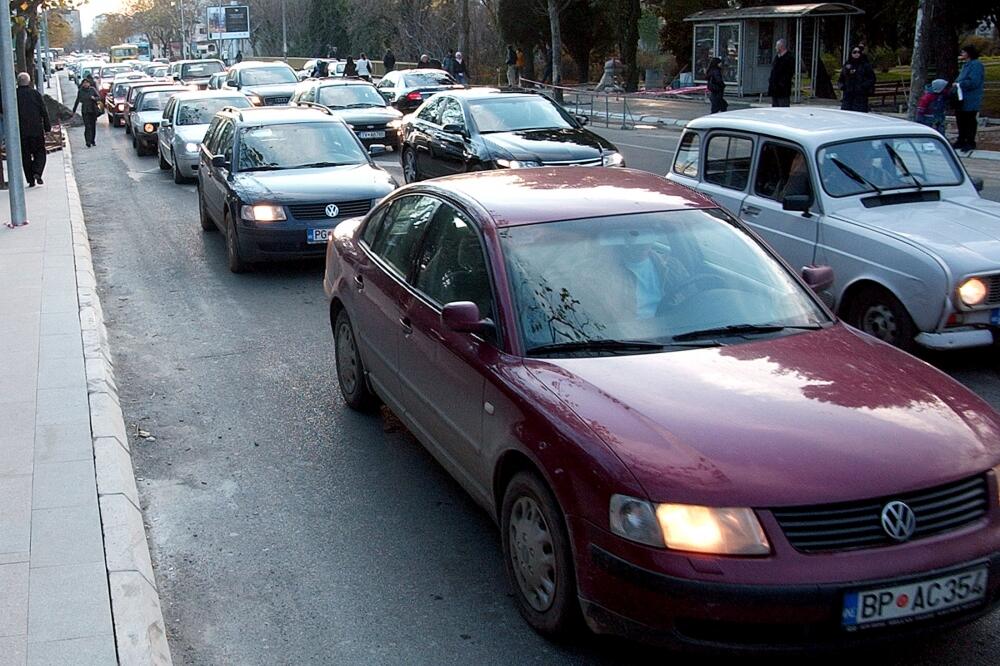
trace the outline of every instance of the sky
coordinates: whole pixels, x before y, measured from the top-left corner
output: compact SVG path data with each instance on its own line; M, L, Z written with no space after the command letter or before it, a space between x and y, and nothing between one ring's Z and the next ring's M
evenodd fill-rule
M95 16L105 13L121 11L122 5L122 0L88 0L79 7L81 15L81 21L82 31L85 35L91 32L93 20Z

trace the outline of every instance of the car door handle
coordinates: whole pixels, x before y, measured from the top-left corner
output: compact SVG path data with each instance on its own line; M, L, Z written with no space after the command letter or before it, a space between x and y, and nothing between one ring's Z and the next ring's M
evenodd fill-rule
M748 206L750 205L742 207L742 214L749 216L755 216L761 213L761 209L755 206Z
M354 283L359 291L364 289L364 279L362 275L356 274L353 278Z
M398 320L404 333L404 335L408 335L412 334L412 327L409 318L405 317L402 317Z

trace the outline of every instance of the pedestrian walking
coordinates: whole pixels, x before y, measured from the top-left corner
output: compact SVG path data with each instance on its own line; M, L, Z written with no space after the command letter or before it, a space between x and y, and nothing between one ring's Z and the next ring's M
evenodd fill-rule
M394 54L391 48L387 48L383 58L383 64L385 73L391 72L395 70L396 59Z
M924 93L919 100L916 109L915 120L919 123L932 127L944 136L946 123L947 103L951 93L950 87L947 81L943 79L936 79L926 87Z
M84 127L85 143L87 147L95 146L96 124L99 113L99 104L100 100L98 91L90 84L90 81L85 78L80 87L75 101L72 110L74 114L79 106L84 123Z
M371 61L367 58L366 54L362 52L355 64L358 76L364 80L371 82L371 76L372 68Z
M467 83L467 66L463 55L460 51L455 53L453 65L453 75L456 80L463 85Z
M517 63L517 53L512 45L508 44L507 49L505 63L507 70L507 79L509 87L513 87L517 85L518 76Z
M243 55L241 50L239 50L236 55L235 60L236 64L241 63L243 59Z
M442 68L451 75L454 76L454 55L455 53L453 49L449 49L444 59L442 64Z
M526 57L523 49L517 47L516 54L516 65L517 85L521 86L521 78L525 72L526 62Z
M957 97L956 120L958 127L958 138L953 145L956 150L971 151L976 149L977 115L980 109L984 93L985 77L985 69L979 58L979 51L973 44L968 44L961 49L959 58L963 64L958 77L955 82L955 92Z
M415 69L426 69L431 67L429 54L422 54L419 59Z
M841 109L843 110L867 113L869 109L869 97L874 93L876 78L875 71L860 45L854 47L840 74L839 85L843 95Z
M788 51L785 39L779 39L776 43L777 54L773 61L769 79L767 95L772 97L772 107L789 107L792 89L792 83L795 71L794 56Z
M354 78L358 77L358 69L352 56L348 55L346 58L344 72L344 77L349 78Z
M544 60L542 83L547 84L552 82L553 65L552 58L552 53L548 44L543 44L542 48Z
M44 183L42 178L46 162L45 133L51 131L51 126L42 95L31 85L32 79L28 73L22 71L17 77L18 85L16 95L23 169L30 188Z
M718 57L712 57L709 63L706 74L707 84L711 106L710 114L728 111L728 104L724 97L725 87L725 83L721 66L722 60Z

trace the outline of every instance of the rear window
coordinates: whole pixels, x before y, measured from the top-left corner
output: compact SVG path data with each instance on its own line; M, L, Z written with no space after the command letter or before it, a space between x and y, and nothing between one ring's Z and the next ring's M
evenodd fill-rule
M410 73L404 74L404 85L410 87L437 86L457 85L457 81L448 74L444 72L429 72Z
M189 63L182 66L181 78L206 78L214 73L223 71L224 67L221 63L210 61L206 61L202 63Z

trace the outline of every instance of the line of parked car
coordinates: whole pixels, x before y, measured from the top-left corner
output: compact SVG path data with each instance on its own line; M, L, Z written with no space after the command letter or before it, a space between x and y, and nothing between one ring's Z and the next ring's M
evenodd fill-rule
M991 345L1000 320L1000 205L984 201L952 149L930 129L908 122L840 111L763 109L717 114L689 124L665 178L624 168L623 155L546 96L533 92L445 85L419 93L413 113L402 116L412 74L402 71L377 84L335 77L303 80L273 63L243 63L226 71L219 89L194 92L180 65L179 82L121 80L127 128L139 150L154 150L177 181L196 178L201 228L224 232L229 269L239 273L258 261L326 254L324 282L342 399L353 410L386 404L497 523L516 606L528 624L544 635L563 635L584 623L593 631L698 648L788 651L898 641L982 617L1000 602L1000 416L974 393L898 348ZM390 147L398 150L407 186L401 187L371 159Z

